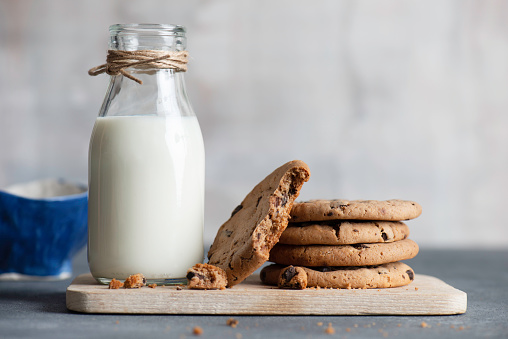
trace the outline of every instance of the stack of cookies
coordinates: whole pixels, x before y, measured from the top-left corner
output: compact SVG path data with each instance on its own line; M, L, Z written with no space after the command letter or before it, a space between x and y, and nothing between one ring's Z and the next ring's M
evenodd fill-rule
M418 217L422 210L420 205L412 201L396 200L378 201L312 200L293 204L290 222L277 243L270 252L270 261L276 263L264 268L261 272L261 279L264 283L285 288L302 288L310 287L333 288L382 288L403 286L409 284L414 278L414 271L407 265L399 261L413 258L418 252L418 245L408 238L409 228L403 221Z

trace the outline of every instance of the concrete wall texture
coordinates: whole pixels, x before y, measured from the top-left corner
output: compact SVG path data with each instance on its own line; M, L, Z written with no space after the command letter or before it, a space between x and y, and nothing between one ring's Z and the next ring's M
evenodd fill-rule
M117 23L172 23L186 26L191 59L186 77L188 93L202 127L206 151L206 243L210 243L220 225L254 185L282 163L296 158L308 162L312 172L311 180L304 186L300 198L388 199L395 198L414 200L423 205L423 216L409 222L413 238L423 247L507 247L508 227L505 214L508 186L508 1L403 0L375 1L277 1L134 0L130 1L0 0L0 187L40 178L59 177L86 183L88 141L109 80L107 76L89 77L86 70L105 61L109 25Z

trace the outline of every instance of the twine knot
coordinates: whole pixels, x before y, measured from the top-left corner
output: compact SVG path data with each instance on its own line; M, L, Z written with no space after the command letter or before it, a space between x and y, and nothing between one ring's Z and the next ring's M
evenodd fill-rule
M148 69L148 68L165 69L173 69L177 72L183 72L187 71L188 55L188 51L171 51L149 50L128 51L114 50L108 50L107 60L105 64L92 68L88 71L88 75L95 76L104 73L111 75L122 75L142 85L142 81L125 71L126 68L133 67Z

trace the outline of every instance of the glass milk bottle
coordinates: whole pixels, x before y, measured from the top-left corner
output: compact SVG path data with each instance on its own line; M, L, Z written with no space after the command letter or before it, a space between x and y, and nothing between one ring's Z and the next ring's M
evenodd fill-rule
M101 283L107 283L113 278L122 280L133 274L142 273L149 283L166 284L177 284L186 283L186 271L195 264L203 261L204 175L204 147L199 124L187 98L182 70L157 61L146 61L165 54L185 51L186 43L185 30L183 26L133 24L111 26L108 56L108 67L103 67L103 72L112 74L109 87L92 132L89 151L89 220L88 259L90 270L94 278ZM142 51L149 55L140 57L120 56L115 65L112 55L116 51ZM130 63L129 67L117 70Z

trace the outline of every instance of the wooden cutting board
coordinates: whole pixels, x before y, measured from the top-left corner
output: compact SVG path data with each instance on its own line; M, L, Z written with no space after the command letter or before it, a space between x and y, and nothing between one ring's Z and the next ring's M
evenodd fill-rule
M178 291L176 287L160 286L154 288L126 289L110 290L107 286L98 284L89 273L77 277L67 289L66 296L66 303L69 310L86 313L150 314L269 315L441 315L460 314L466 312L467 304L467 294L434 277L416 274L414 282L404 287L381 289L322 289L288 290L262 285L258 275L254 275L233 288L222 290L192 290L184 288Z

